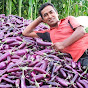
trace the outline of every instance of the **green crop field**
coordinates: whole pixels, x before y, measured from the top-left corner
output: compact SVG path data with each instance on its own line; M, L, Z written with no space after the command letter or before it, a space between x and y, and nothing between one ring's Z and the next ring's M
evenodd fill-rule
M81 16L83 15L88 16L88 0L0 0L0 14L5 14L7 17L9 14L18 15L16 16L24 17L26 19L32 19L32 20L36 18L39 14L38 15L38 10L41 4L46 3L44 2L49 2L53 3L57 10L60 18L63 18L70 15L77 16Z

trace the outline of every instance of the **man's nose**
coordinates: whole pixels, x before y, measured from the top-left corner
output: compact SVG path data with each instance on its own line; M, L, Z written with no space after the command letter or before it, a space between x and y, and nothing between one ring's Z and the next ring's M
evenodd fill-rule
M48 14L48 17L51 18L53 16L50 14Z

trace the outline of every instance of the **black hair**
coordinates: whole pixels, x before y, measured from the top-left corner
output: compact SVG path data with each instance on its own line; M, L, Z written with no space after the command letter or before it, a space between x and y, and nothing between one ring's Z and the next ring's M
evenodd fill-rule
M46 6L52 6L53 7L55 11L57 11L53 4L48 2L43 4L42 4L39 10L39 13L42 18L43 18L41 12Z

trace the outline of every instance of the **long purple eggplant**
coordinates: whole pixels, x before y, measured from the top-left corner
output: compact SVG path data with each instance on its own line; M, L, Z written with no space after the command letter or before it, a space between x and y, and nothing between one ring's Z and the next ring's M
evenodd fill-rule
M20 55L26 55L24 54L28 53L28 49L19 49L21 50L14 51L13 54Z
M62 87L59 83L55 82L51 82L50 81L46 82L47 84L57 87Z
M5 38L7 39L3 39L2 42L8 43L12 43L16 41L17 40L13 39Z
M61 61L62 60L58 57L54 55L47 55L48 58L52 58L57 61Z
M0 65L0 70L4 69L6 67L6 63L5 62L1 62Z
M17 40L22 42L24 40L19 36L17 36L16 39Z
M75 74L75 75L71 81L69 82L74 83L76 81L79 75L80 74Z
M17 48L22 49L26 46L26 43L24 42Z
M3 74L1 78L0 76L0 81L1 83L2 79L8 76L8 74L4 74L4 76Z
M35 66L39 61L40 60L36 60L32 62L27 66L31 67Z
M47 76L50 76L46 71L38 67L34 67L33 70L39 72L40 73L47 74Z
M39 67L44 63L41 62L39 62L35 64L35 67Z
M60 72L64 79L65 78L67 77L67 76L65 71L61 68L60 67Z
M34 80L39 81L45 78L46 76L46 74L38 74L40 75L35 75L32 79L32 81L36 81Z
M26 85L25 79L24 70L21 77L21 88L27 88Z
M0 57L0 62L6 59L8 59L6 58L12 54L9 52L7 52Z
M35 52L35 54L42 55L44 55L44 53L52 53L54 51L51 49L43 49L43 50Z
M15 68L9 69L6 71L9 72L21 71L22 70L18 67Z
M40 40L42 39L36 38L35 38L38 45L49 46L53 45L52 44L51 42L45 42Z
M62 66L63 65L58 65L54 71L54 73L58 73L57 72Z
M12 84L16 83L14 81L7 78L1 78L4 80Z
M80 88L85 88L81 85L83 84L80 84L80 83L76 81L76 85Z
M19 59L21 57L18 55L13 55L12 54L11 59Z
M85 88L88 88L88 84L84 81L79 79L78 82L82 84Z
M46 70L48 64L47 60L43 60L42 63L44 64L41 65L41 69Z
M67 87L68 87L68 86L70 83L68 81L57 76L56 79L56 81L60 83L62 86Z
M0 84L0 88L11 88L14 87L10 84L8 84L4 85Z
M76 62L72 61L71 64L72 62L72 67L75 68L76 68Z
M18 46L23 42L17 41L9 44L10 47L14 47Z
M0 76L2 76L5 72L6 74L7 69L3 69L5 70L0 70Z

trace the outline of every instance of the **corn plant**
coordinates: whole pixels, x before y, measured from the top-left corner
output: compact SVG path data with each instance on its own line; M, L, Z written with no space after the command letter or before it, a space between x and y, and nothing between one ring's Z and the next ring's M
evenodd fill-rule
M22 0L19 0L19 15L21 18L21 10L22 4Z
M27 19L31 19L33 20L37 18L38 16L38 10L40 7L40 5L46 2L51 2L53 5L54 3L54 5L58 12L60 20L62 18L64 18L70 15L77 16L85 15L88 16L88 0L0 0L0 14L4 14L8 15L10 14L17 15L21 17L23 17Z
M7 15L11 14L12 2L12 0L6 0L6 15ZM4 4L4 1L3 2Z
M33 4L34 0L29 0L28 4L29 3L28 15L29 20L30 19L34 18L32 16Z

